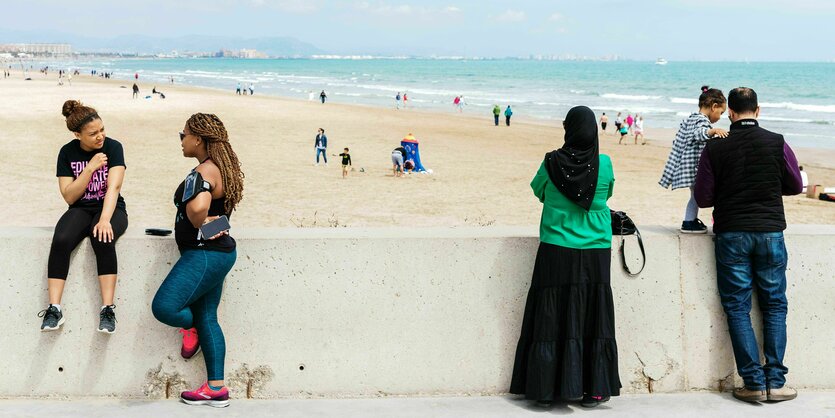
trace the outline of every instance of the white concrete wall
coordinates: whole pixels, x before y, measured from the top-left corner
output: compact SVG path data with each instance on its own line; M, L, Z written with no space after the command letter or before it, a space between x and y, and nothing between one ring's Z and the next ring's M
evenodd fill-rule
M226 281L220 317L227 341L227 379L235 398L246 397L247 385L253 397L326 397L431 394L493 394L506 392L537 244L536 228L449 228L445 229L276 229L264 231L235 230L240 258ZM153 319L149 306L155 292L178 255L172 238L147 237L135 226L118 243L120 274L117 295L118 332L110 336L95 332L100 304L93 252L86 241L74 255L63 301L66 323L60 332L40 333L38 313L47 303L45 275L51 228L0 228L0 339L2 396L80 396L161 397L205 381L202 353L188 362L179 357L179 333ZM632 279L623 274L613 251L613 278L621 378L625 392L713 390L738 384L727 329L716 291L711 236L681 236L673 230L647 226L643 231L649 259L643 275ZM788 382L799 388L835 390L835 284L831 270L835 254L835 226L794 227L785 233L789 252Z

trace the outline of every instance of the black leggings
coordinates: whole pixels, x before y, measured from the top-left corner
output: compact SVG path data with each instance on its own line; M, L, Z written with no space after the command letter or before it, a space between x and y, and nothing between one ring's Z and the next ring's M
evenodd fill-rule
M104 275L117 274L117 260L115 248L115 244L118 239L125 231L128 225L128 218L124 209L116 208L111 219L114 236L112 242L101 242L92 236L93 229L99 221L101 214L101 208L70 208L60 219L55 228L48 261L48 278L66 280L68 272L71 253L85 237L89 237L94 251L96 255L98 275Z

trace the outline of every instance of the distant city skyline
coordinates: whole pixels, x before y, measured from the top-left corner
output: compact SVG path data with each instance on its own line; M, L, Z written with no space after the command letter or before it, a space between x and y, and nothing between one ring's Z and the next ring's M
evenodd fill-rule
M158 0L129 3L89 0L82 5L63 1L45 0L6 4L0 19L0 43L29 42L75 42L54 37L73 37L104 45L116 38L170 39L195 35L222 38L295 38L295 49L305 55L460 56L502 57L553 56L617 57L649 61L661 56L671 60L833 61L835 55L831 42L835 35L830 23L835 19L835 2L822 0L796 0L788 3L778 0L695 0L659 1L589 0L585 2L532 1L511 3L444 0L365 0L200 0L184 0L174 4ZM262 49L256 45L235 46L206 44L201 50L245 48ZM81 44L73 50L94 49Z

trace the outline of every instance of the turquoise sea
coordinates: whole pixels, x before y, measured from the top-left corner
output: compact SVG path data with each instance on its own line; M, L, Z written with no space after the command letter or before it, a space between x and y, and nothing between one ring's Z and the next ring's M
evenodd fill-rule
M78 69L88 75L91 69L114 72L115 78L131 80L137 71L144 88L153 83L162 91L170 75L180 84L227 89L233 94L237 83L247 86L252 82L256 93L308 99L310 92L326 91L330 101L394 107L396 92L408 92L410 107L453 112L452 101L456 95L464 95L464 113L489 115L493 105L512 106L517 117L559 121L573 105L587 105L600 114L605 111L613 122L616 112L639 113L645 117L645 128L677 128L681 119L696 110L701 85L721 88L726 94L733 87L746 86L757 90L761 106L761 124L768 129L782 133L794 146L835 148L835 63L679 62L657 65L653 62L621 61L604 62L584 61L394 59L279 59L257 60L227 59L100 59L42 62L36 64L60 68ZM717 125L728 126L727 119Z

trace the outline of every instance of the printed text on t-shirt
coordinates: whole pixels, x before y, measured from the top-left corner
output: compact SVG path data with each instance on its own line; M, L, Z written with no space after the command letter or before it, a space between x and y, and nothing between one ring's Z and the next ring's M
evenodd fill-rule
M108 166L105 164L93 174L90 181L87 186L85 194L82 198L84 200L103 200L107 191ZM88 161L75 161L70 163L75 179L79 176L88 163Z

